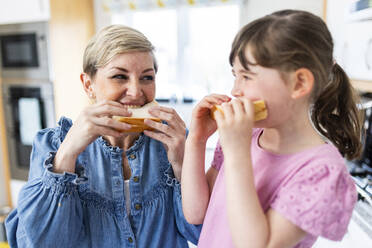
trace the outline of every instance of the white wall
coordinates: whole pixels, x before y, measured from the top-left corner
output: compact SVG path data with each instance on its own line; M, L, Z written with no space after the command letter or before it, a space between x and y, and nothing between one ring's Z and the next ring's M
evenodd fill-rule
M241 26L253 20L278 10L287 9L299 9L308 11L319 16L323 17L323 5L325 0L245 0L244 5L241 10ZM98 30L106 26L111 24L111 19L110 12L103 9L103 0L94 0L94 10L96 30Z
M284 9L298 9L308 11L321 17L323 17L323 8L324 0L247 0L244 7L242 8L241 15L241 24L243 25L253 20L276 11Z

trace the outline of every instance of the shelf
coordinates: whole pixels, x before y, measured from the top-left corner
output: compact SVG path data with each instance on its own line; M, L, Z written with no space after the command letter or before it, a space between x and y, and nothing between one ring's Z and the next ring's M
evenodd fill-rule
M367 92L372 93L372 81L362 80L351 79L351 82L355 89L362 92Z

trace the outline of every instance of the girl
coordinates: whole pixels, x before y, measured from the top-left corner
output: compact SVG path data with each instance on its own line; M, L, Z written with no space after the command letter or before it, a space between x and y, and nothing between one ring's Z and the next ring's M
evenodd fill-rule
M182 177L183 212L189 223L198 224L204 222L198 247L266 247L311 247L319 235L334 240L341 240L346 231L357 196L355 187L345 165L343 157L350 159L357 157L361 151L361 134L362 124L351 85L343 70L333 60L333 42L325 23L318 17L305 11L283 10L261 18L243 27L235 38L230 55L230 62L235 81L231 94L236 98L232 100L226 95L208 95L194 109L188 138L186 143ZM208 138L218 128L220 138L211 167L205 175L204 171L205 146ZM259 99L264 100L268 111L268 118L254 123L252 102ZM210 116L210 109L217 104L222 104L223 114L216 112L214 121Z

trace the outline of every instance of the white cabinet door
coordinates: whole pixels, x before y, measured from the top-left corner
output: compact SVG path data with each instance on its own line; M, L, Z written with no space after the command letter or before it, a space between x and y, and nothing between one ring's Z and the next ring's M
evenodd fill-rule
M50 16L50 9L49 0L0 0L0 24L22 23L27 22L45 21L49 20Z

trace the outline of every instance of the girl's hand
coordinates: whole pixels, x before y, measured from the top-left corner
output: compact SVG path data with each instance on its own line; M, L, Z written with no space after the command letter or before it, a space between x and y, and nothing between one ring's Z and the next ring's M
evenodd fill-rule
M221 146L225 155L228 153L235 154L242 152L242 154L248 150L246 149L250 149L252 131L254 120L254 110L253 105L250 100L243 98L238 99L233 99L231 102L222 104L223 114L216 110L215 117L217 123Z
M184 122L174 109L162 106L156 106L149 109L149 113L155 117L165 121L167 124L156 122L149 119L145 119L144 123L149 126L155 129L156 131L145 130L144 134L163 143L165 146L167 153L168 159L171 164L173 168L174 173L177 179L180 180L181 176L182 165L185 146L186 134L186 126Z
M223 103L223 102L227 102L231 100L231 98L225 95L213 94L205 97L199 102L193 110L191 122L190 127L190 135L196 140L202 142L206 142L209 137L215 132L217 128L216 121L212 119L211 114L211 108L215 105L219 105Z

